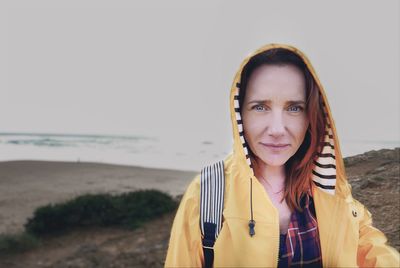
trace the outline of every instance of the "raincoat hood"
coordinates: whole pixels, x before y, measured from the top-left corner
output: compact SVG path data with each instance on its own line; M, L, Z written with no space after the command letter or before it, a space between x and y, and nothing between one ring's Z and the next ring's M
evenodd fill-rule
M351 187L347 180L342 156L339 144L339 140L332 115L324 89L315 71L306 55L298 49L290 45L285 44L272 43L263 46L251 53L243 60L235 76L231 87L230 96L230 110L234 142L233 155L234 161L236 165L242 171L241 177L249 178L254 176L254 172L249 155L249 149L243 134L243 128L239 104L239 92L241 84L241 74L244 67L253 56L271 49L281 48L287 49L295 53L302 58L308 69L312 75L319 89L323 102L323 107L326 120L324 144L322 152L317 159L313 172L313 177L314 185L326 193L344 198L351 198Z

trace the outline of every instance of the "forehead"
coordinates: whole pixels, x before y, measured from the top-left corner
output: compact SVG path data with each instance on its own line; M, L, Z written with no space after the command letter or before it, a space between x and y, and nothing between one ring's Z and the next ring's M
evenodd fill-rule
M246 99L250 101L254 99L269 99L273 101L298 100L305 100L305 79L303 73L298 67L291 65L278 66L276 65L262 65L253 71L248 82L246 93Z

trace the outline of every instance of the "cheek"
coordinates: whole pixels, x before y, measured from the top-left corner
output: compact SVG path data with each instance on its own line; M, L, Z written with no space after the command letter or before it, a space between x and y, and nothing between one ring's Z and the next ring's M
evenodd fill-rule
M242 117L243 121L243 126L246 139L250 139L250 140L262 131L264 125L263 122L260 122L259 118L257 119L248 115L245 115Z
M305 118L304 118L297 120L293 121L293 125L292 132L300 144L302 142L304 138L308 128L308 120Z

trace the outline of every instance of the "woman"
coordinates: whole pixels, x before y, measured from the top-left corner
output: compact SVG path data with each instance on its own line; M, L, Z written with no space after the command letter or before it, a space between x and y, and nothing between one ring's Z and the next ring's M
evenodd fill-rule
M190 183L183 197L174 220L165 265L167 267L198 267L203 266L260 267L399 267L399 253L387 244L386 236L373 226L370 212L358 201L352 197L350 185L347 180L335 126L324 90L310 62L302 52L292 46L284 44L267 44L246 57L235 76L231 89L230 104L234 141L233 152L217 165L209 165ZM204 196L210 196L213 208L223 204L212 220L204 220ZM217 182L208 185L214 190L204 195L204 181L216 180L223 177L221 189Z

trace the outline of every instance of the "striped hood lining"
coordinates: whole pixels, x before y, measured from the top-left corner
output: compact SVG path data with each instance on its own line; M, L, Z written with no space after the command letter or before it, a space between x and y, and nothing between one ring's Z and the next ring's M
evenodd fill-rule
M326 121L324 142L321 145L322 149L314 163L314 167L312 173L312 180L316 187L329 194L336 195L338 188L342 196L347 196L349 192L347 181L344 171L344 167L339 146L334 123L324 90L311 64L305 55L297 49L289 45L281 44L269 44L257 50L253 53L247 56L236 74L234 82L231 91L231 115L233 127L235 148L234 153L239 153L239 158L247 164L250 177L255 175L250 158L248 145L244 136L242 120L240 113L239 101L240 81L242 69L252 56L273 48L285 48L291 50L301 57L306 64L315 81L318 86L323 102L323 110Z

